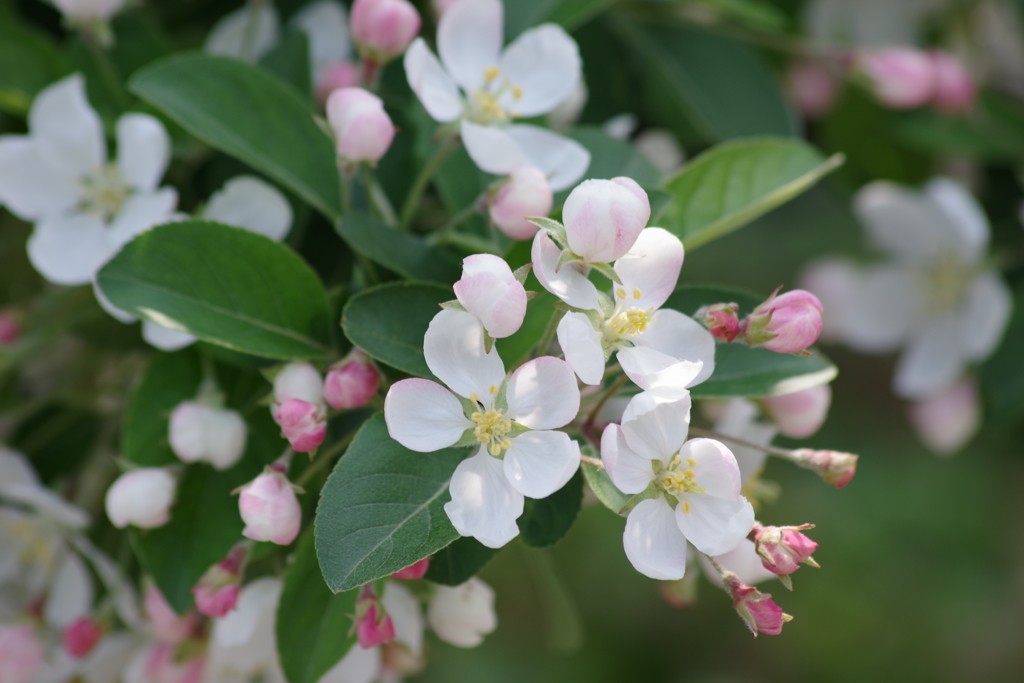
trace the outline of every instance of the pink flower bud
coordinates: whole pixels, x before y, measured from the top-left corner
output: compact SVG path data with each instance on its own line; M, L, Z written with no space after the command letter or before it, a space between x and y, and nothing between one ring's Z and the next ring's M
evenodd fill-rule
M952 113L962 112L970 109L973 105L976 97L977 91L973 78L959 59L947 52L939 50L930 52L935 78L935 91L933 97L933 103L936 108L942 111Z
M323 380L319 372L309 363L298 361L293 361L280 368L273 380L275 402L279 404L294 398L318 405L323 405Z
M405 0L355 0L351 12L351 24L353 36L365 56L379 63L385 62L403 53L419 33L421 22L420 16L415 8Z
M524 166L512 172L504 181L500 181L489 202L489 214L491 219L501 232L512 239L523 240L532 238L538 230L537 226L527 221L525 217L547 216L553 207L553 196L546 177L542 171L533 167Z
M936 396L912 403L909 408L910 421L918 436L930 450L939 455L949 455L961 449L976 434L981 422L981 406L976 383L970 378L964 378L950 389Z
M216 618L224 616L233 609L237 601L240 589L240 573L246 554L243 546L236 546L227 557L209 568L192 589L198 611L203 615Z
M320 73L315 87L317 101L322 107L326 107L326 103L331 93L338 89L359 86L360 80L358 66L350 62L336 62L325 67Z
M300 530L302 511L292 485L282 473L272 468L268 468L265 472L241 489L239 503L240 515L246 525L243 531L243 536L258 541L269 541L281 545L288 545L293 542Z
M625 255L636 241L650 217L650 205L646 193L634 180L624 177L620 177L610 180L586 180L571 192L564 205L563 214L569 249L589 263L601 263L613 261Z
M364 649L390 642L395 636L394 626L390 616L385 612L380 600L368 585L363 585L356 606L356 615L355 627L358 637L359 645Z
M778 353L798 353L803 351L817 340L821 333L822 327L821 315L823 308L819 300L812 294L804 290L793 290L780 296L773 294L742 321L740 330L745 342L754 347L763 347Z
M33 679L44 658L44 651L33 627L26 624L20 625L0 626L0 680L4 683L27 683Z
M107 515L115 527L122 528L131 525L141 528L156 528L170 521L170 508L174 501L176 489L176 480L165 468L141 468L123 474L111 485L106 494L105 504Z
M427 571L430 563L430 558L428 557L413 564L391 575L392 578L404 580L410 580L419 579L423 577Z
M807 524L798 526L776 527L772 526L766 527L756 523L753 530L757 552L761 557L763 566L768 570L778 575L788 575L796 571L803 562L815 567L820 566L813 560L812 555L819 545L799 531L812 528L814 525Z
M829 69L820 62L801 60L790 64L788 75L787 89L792 100L802 115L809 119L817 119L830 111L834 105L838 94L838 86L837 79Z
M787 614L771 600L771 594L762 593L756 589L742 583L734 573L726 572L723 576L723 582L733 598L733 605L755 637L760 633L767 635L780 635L784 623L792 620L792 616Z
M875 95L883 105L895 109L910 109L921 106L931 100L935 92L936 76L933 61L927 53L913 48L898 47L859 54L857 64L861 72L867 77L869 86Z
M194 401L184 401L175 408L170 417L169 426L169 439L172 450L182 461L190 463L202 460L210 463L218 470L228 469L240 460L244 452L247 434L246 423L238 412L227 409L217 408Z
M793 438L806 438L818 431L827 417L832 397L831 385L824 384L791 394L762 398L761 402L772 421L783 435Z
M7 346L12 345L18 341L22 333L22 329L15 316L10 310L0 310L0 346Z
M845 486L851 481L855 474L858 459L857 455L835 451L806 449L794 450L789 459L799 466L817 472L825 482L834 485L837 489Z
M394 125L384 109L381 99L361 88L349 87L335 90L328 98L326 106L328 121L335 135L336 149L338 156L349 162L365 162L376 163L389 149L395 133Z
M304 453L312 451L319 447L325 438L327 429L326 418L323 412L318 406L299 399L289 399L275 409L274 418L281 428L284 436L296 452Z
M479 320L488 334L495 339L506 338L518 331L524 320L528 300L524 287L516 278L509 265L500 257L489 254L477 254L464 258L462 277L453 287L459 303L471 314Z
M75 659L81 659L88 655L103 636L105 631L102 625L89 617L85 616L78 619L65 629L63 637L64 650L69 656Z
M738 304L732 303L721 303L703 307L697 311L694 317L704 325L715 338L728 343L733 341L739 333L740 321L738 316L739 308Z
M331 407L338 410L359 408L369 403L377 393L380 383L380 374L374 363L364 352L357 348L339 363L329 369L325 381L324 398Z
M194 611L190 610L180 617L167 602L160 591L150 583L146 588L144 602L145 611L153 626L155 639L162 643L175 644L182 641L194 634L199 624L198 616Z
M72 20L79 20L84 21L94 20L107 21L123 7L127 0L54 0L54 3L64 16Z

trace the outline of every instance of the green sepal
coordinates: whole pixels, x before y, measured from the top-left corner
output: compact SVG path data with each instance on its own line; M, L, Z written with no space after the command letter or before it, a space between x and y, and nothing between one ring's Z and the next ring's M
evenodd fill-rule
M533 264L528 262L527 264L513 271L513 275L517 281L521 284L525 285L525 282L528 276L531 271Z
M522 434L527 432L532 431L532 429L515 421L512 421L512 429L506 437L510 439L518 436Z
M605 470L589 463L583 461L582 469L585 480L600 502L607 508L617 514L629 502L629 496L621 492L613 483ZM596 459L600 459L597 449L587 444L581 449L583 454Z
M533 291L527 291L526 293L527 301L531 300L539 295L539 292Z
M493 347L495 340L490 335L485 328L483 331L485 349L485 353L490 353Z
M459 440L450 447L463 447L478 446L482 445L479 439L474 435L474 428L466 429Z
M638 504L644 500L651 499L658 497L662 492L658 490L653 480L645 490L631 497L626 503L617 513L621 515L626 515ZM674 509L678 504L678 502L673 503L671 499L670 503Z
M464 312L468 312L462 304L456 300L444 302L439 304L442 309L449 310Z
M527 217L526 220L545 230L561 249L566 249L568 244L566 232L564 226L557 221L544 217Z
M507 387L511 374L507 373L502 383L499 388L494 400L494 409L503 414L508 408L506 393L507 395Z
M609 319L613 316L615 309L615 304L611 296L603 292L599 292L599 301L604 319Z
M606 263L591 263L590 266L617 284L621 285L622 284L621 280L613 268Z
M468 417L472 415L472 414L481 410L480 406L472 401L457 394L454 394L459 400L463 408L464 414Z
M578 256L568 249L564 249L561 253L555 268L556 273L559 271L566 265L577 262L582 263L582 258Z

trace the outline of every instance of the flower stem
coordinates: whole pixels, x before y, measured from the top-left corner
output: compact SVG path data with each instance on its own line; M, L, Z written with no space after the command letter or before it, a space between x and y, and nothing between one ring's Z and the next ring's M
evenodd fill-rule
M352 174L348 173L339 163L340 184L343 214L349 214L352 210Z
M772 446L758 444L742 439L723 434L710 430L694 427L690 427L689 432L695 435L724 441L728 441L736 444L764 452L771 455L784 458L788 460L794 460L795 456L793 451Z
M350 443L355 435L355 431L332 445L329 449L320 455L302 474L294 483L299 486L303 486L306 483L317 473L334 460L335 456L339 455Z
M369 165L364 164L362 168L363 182L368 199L369 205L377 211L384 222L390 227L397 227L397 217L393 208L388 198L383 189L377 181L375 175Z
M542 355L549 347L554 337L559 323L566 311L556 308L553 314L534 353L534 357Z
M605 466L602 460L584 455L580 455L581 462L583 462L602 469L605 469Z
M456 214L440 228L426 238L426 241L431 244L445 244L453 234L456 228L477 213L479 198Z
M408 230L425 188L443 161L461 142L456 134L444 140L434 155L424 166L415 180L403 205L399 226L403 230Z

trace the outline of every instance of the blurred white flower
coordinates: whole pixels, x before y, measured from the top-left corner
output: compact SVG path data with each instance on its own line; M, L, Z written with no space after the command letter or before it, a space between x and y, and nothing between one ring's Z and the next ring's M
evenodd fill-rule
M949 4L950 0L813 0L805 6L805 26L813 45L820 49L843 47L884 47L896 45L915 45L921 35L926 18Z
M441 639L453 645L466 648L475 647L483 641L484 636L494 631L497 627L497 618L494 608L494 590L478 578L474 577L459 586L452 587L441 585L436 586L428 608L428 617L431 627Z

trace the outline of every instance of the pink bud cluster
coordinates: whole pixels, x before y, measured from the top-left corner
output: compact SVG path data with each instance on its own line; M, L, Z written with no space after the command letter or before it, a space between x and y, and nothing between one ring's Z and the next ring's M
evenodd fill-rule
M490 219L501 232L512 239L523 240L532 238L540 228L528 221L526 217L541 217L550 214L553 204L553 195L546 177L542 171L532 167L524 166L514 171L504 179L494 184L489 192L488 209Z
M391 617L387 613L373 589L367 584L362 587L356 603L355 628L359 644L364 649L390 642L395 636L395 630Z
M211 617L222 617L232 610L237 602L240 589L242 567L246 557L246 549L240 545L231 550L228 556L208 569L192 589L197 609L201 614Z
M812 470L819 474L825 482L833 485L838 489L847 485L855 475L858 460L858 456L853 454L828 450L799 449L792 452L788 459L803 468Z
M739 320L739 305L732 303L722 303L705 306L698 310L694 317L706 327L716 339L726 342L739 341L753 347L762 347L777 353L802 353L817 340L821 333L823 306L812 293L802 290L794 290L779 296L777 290L767 300L757 306L751 314Z
M857 72L867 79L868 86L882 104L893 109L911 109L929 104L939 110L950 113L962 112L970 109L976 98L976 87L973 79L960 60L948 52L939 50L927 51L906 47L896 47L887 49L864 52L856 56L854 61Z
M814 567L820 566L812 559L812 554L819 545L800 532L815 527L810 524L796 526L768 527L755 523L753 533L757 552L761 556L763 566L768 570L780 576L794 573L802 562Z

